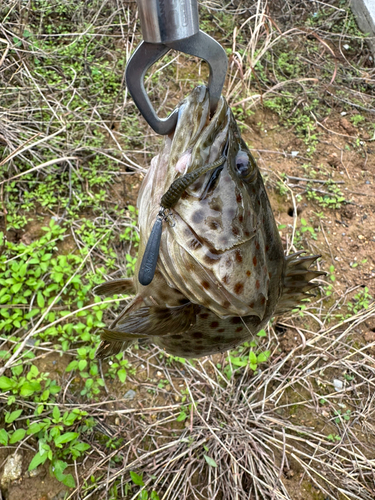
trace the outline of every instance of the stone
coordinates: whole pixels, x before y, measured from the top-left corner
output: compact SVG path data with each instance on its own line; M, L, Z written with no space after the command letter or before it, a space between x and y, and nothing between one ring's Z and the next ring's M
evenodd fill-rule
M4 467L3 474L1 480L1 487L7 488L10 483L20 478L22 473L22 455L19 453L15 453L7 457Z
M130 389L130 391L129 389L125 395L124 394L124 399L131 400L135 399L136 393L134 390Z

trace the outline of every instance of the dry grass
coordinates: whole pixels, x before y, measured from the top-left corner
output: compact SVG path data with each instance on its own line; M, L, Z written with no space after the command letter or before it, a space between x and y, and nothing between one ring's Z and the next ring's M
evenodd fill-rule
M341 321L329 322L342 308L352 289L341 295L335 293L328 299L322 294L317 303L308 305L302 322L299 311L269 326L268 342L259 347L271 350L270 364L254 373L248 367L235 371L228 378L223 369L231 364L230 357L204 358L191 364L171 360L157 348L133 350L129 355L136 367L146 363L148 373L160 369L171 390L158 389L151 382L146 386L157 393L133 408L123 400L113 400L111 391L105 387L108 398L91 404L69 389L73 379L71 374L61 377L66 386L59 404L61 411L74 408L85 410L98 422L90 442L92 448L75 468L76 488L68 494L71 499L106 498L139 498L140 491L158 491L161 500L205 499L230 500L288 500L307 499L364 500L375 498L375 468L375 366L373 355L375 343L363 344L358 339L361 327L375 315L374 304ZM4 145L0 185L0 198L4 209L7 203L4 185L31 175L44 182L49 173L69 171L70 176L93 155L99 155L118 184L125 177L145 172L150 152L155 153L157 140L142 122L125 90L122 74L127 60L139 40L135 5L108 0L88 6L83 20L76 15L77 31L61 37L63 48L52 46L48 54L25 35L21 2L14 0L7 12L11 20L0 25L0 76L3 87L0 97L0 145ZM226 94L233 106L262 106L266 96L281 96L283 89L302 91L295 106L305 106L320 90L335 107L345 103L367 113L374 113L373 92L374 70L364 65L368 53L360 37L346 32L336 33L329 30L336 22L344 22L348 12L334 3L331 14L308 31L291 25L293 17L299 25L310 12L328 9L329 3L280 1L272 7L260 0L250 7L242 1L222 5L221 1L205 0L202 5L212 17L218 39L232 50ZM81 51L91 51L108 61L108 72L116 74L120 82L115 99L100 99L90 89L95 85L74 69L54 86L46 72L30 71L30 60L50 58L58 75L64 70L68 49L81 40L86 40ZM291 44L301 37L317 40L320 49L309 55L312 69L308 76L265 83L257 65L268 52L275 55L280 43ZM189 77L176 84L171 73L167 81L158 78L177 61L179 73L201 71L200 61L174 56L165 64L160 62L147 79L146 85L157 109L169 111L190 87ZM20 360L25 346L39 356L45 352L63 353L49 341L35 349L28 341L51 326L46 317L64 291L65 287L42 315L36 318L30 328L17 333L21 348L0 368L2 374ZM107 258L96 242L76 272L90 272ZM93 221L99 228L110 216L117 233L130 225L130 219L104 212ZM280 346L279 327L292 331L299 340L287 353ZM294 225L286 245L289 252L293 250L297 220L296 197L300 191L291 184L288 188L295 209ZM128 492L129 471L143 472L144 486L134 494ZM348 59L342 45L353 39L362 47L357 58ZM228 41L219 10L236 23L232 38ZM86 244L77 232L79 221L71 221L71 234L79 250ZM122 444L110 450L100 439L101 434L112 439L124 438ZM118 249L119 259L114 275L125 272L124 247ZM332 73L323 77L318 67L329 57ZM185 422L176 422L182 407L191 410ZM61 222L67 218L67 210L56 213L49 211ZM341 77L346 71L357 76L350 82ZM87 73L94 74L95 60L89 60ZM338 389L333 380L344 378L343 386ZM69 184L69 203L76 195ZM68 320L69 315L55 321L54 325ZM72 317L86 308L71 310ZM18 405L28 407L28 402L17 400ZM67 353L76 355L73 346ZM106 140L96 140L101 133ZM21 443L26 450L31 445Z

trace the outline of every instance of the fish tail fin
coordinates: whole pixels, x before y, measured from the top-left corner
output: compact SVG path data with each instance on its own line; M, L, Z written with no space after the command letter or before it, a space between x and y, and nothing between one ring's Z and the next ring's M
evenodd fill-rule
M307 293L314 288L321 286L316 282L310 281L320 276L326 275L326 272L311 270L310 267L321 255L317 255L301 257L301 254L305 253L304 251L300 251L286 257L286 266L283 283L283 290L275 311L276 316L278 314L284 313L294 308L305 298L313 294Z

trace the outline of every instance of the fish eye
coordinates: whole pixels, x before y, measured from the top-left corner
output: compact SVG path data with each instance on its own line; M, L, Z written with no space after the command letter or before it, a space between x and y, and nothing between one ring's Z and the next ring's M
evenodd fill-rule
M252 175L254 172L254 163L247 153L244 151L239 151L235 159L235 165L236 171L240 178L248 180Z

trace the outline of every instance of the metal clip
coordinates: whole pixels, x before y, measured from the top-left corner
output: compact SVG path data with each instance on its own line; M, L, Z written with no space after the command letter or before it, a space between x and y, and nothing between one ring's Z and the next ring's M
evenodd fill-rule
M196 0L182 0L178 3L174 0L138 0L142 31L144 40L137 48L128 62L125 75L127 87L135 103L143 116L156 133L166 135L173 131L177 122L178 112L177 108L164 120L158 117L147 95L144 85L144 78L148 69L171 49L201 58L208 63L210 73L208 85L210 96L210 107L211 115L215 112L217 104L221 94L225 79L228 63L225 51L217 41L199 29L198 9Z

